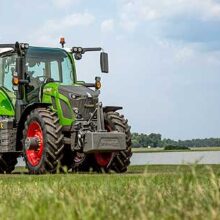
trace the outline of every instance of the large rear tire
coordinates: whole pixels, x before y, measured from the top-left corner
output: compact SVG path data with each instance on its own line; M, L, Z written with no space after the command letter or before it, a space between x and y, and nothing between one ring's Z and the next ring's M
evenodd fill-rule
M16 163L17 165L17 159L18 155L13 153L1 153L0 156L0 171L1 175L3 173L11 173L15 168Z
M59 170L61 164L61 160L63 156L64 145L63 142L62 126L59 123L59 119L56 114L47 108L38 108L30 112L27 118L25 123L25 127L23 131L23 151L26 164L28 169L31 174L35 174L54 173ZM37 145L35 140L35 146L31 146L31 139L37 140Z

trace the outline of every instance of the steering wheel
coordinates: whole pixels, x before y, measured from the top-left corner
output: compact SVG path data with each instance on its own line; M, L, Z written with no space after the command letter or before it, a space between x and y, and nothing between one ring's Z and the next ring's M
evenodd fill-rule
M36 76L35 78L39 80L41 82L46 82L44 81L48 78L47 77L43 75L41 76ZM43 78L43 80L40 79Z
M54 79L52 78L46 78L48 77L43 75L41 76L37 76L36 79L37 79L41 82L45 83L54 82ZM41 79L42 77L42 81Z

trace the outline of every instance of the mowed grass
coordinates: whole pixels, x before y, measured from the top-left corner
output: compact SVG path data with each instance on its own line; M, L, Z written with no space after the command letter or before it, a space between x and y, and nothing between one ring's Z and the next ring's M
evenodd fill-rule
M40 175L36 176L24 174L0 175L0 213L1 219L106 219L179 219L220 219L220 165L205 166L201 165L163 166L149 165L151 166L134 166L130 167L128 173L124 174L70 174Z

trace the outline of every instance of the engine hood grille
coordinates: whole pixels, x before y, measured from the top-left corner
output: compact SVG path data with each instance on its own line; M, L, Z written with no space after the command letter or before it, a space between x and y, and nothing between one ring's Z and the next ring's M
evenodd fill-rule
M77 108L82 119L87 120L90 118L92 112L93 113L95 111L96 105L98 102L98 97L100 93L100 91L95 91L83 86L60 86L59 88L59 92L68 98L73 109L76 108Z

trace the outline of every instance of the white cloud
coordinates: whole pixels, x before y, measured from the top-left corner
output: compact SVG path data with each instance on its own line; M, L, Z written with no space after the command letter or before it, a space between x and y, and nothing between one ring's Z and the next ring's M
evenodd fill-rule
M185 46L181 48L176 51L176 53L175 58L177 62L179 62L183 63L187 62L193 57L195 52L194 52L193 48L192 48L189 46Z
M104 20L101 24L101 31L104 32L112 32L114 29L114 20L112 19L106 19L108 20Z
M60 19L48 20L37 30L29 36L29 41L33 42L39 45L41 44L50 45L56 45L58 40L60 36L61 38L62 33L66 32L70 29L74 27L83 27L91 25L95 20L95 18L92 14L85 12L83 13L76 13L68 15Z
M65 17L61 19L57 20L48 20L45 24L43 28L43 29L48 30L49 30L52 32L59 30L62 30L78 26L87 26L93 23L95 19L95 18L93 15L86 12L84 13L76 13L68 15Z
M196 48L196 44L189 44L191 43L186 44L173 42L166 39L156 39L155 41L158 46L159 46L159 50L161 50L170 51L172 55L173 59L173 61L179 63L183 63L190 62L192 58L195 58Z
M69 6L77 3L79 1L77 0L52 0L52 3L58 8L65 8L69 7Z
M122 19L122 22L121 20L120 24L123 28L124 29L127 31L134 31L134 30L136 27L138 23L137 21L133 21L128 19Z
M220 3L218 3L213 0L168 0L164 1L146 0L121 0L122 5L120 13L120 22L122 27L127 30L134 30L137 25L142 22L147 21L155 21L159 19L167 19L178 15L182 15L187 16L187 15L194 16L202 20L220 20Z

